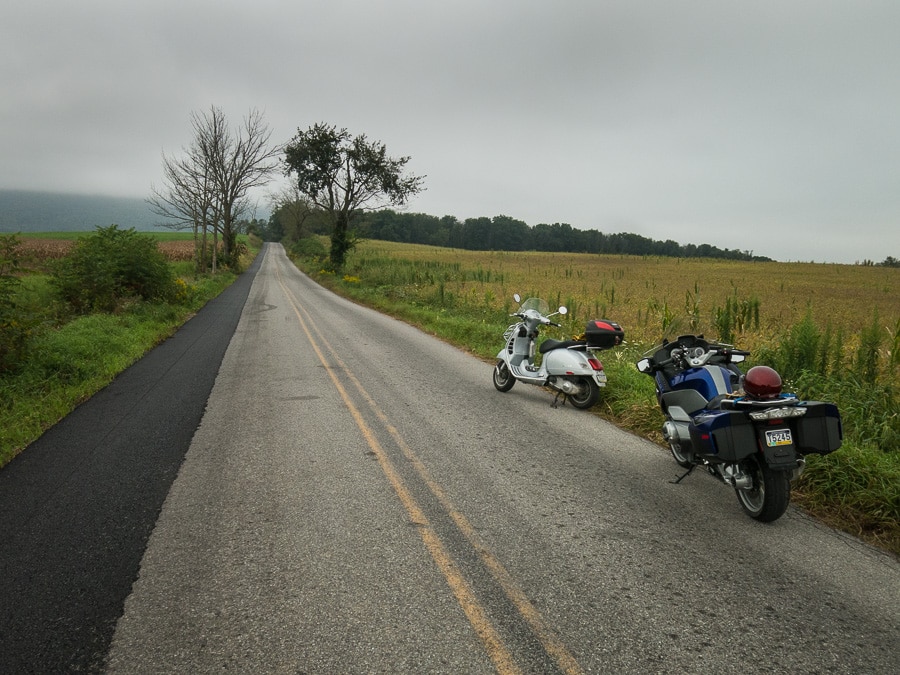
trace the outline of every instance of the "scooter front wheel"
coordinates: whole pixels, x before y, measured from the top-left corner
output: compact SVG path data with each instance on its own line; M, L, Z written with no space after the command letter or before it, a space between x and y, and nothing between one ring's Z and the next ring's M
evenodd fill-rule
M579 409L588 409L597 403L600 394L599 387L593 379L589 378L581 378L578 382L580 388L578 393L569 394L568 397L573 406Z
M763 462L758 461L757 457L751 457L744 463L743 468L752 476L753 484L750 489L735 488L738 500L742 508L747 515L761 522L773 522L782 516L787 509L790 499L790 485L789 474L782 470L773 469Z
M501 392L507 392L512 388L516 380L512 375L505 361L501 360L498 361L493 370L493 383L496 389Z

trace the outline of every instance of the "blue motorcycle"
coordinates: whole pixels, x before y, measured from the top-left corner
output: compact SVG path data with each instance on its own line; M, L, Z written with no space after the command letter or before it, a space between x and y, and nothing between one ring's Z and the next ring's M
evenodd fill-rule
M782 390L782 380L776 371L766 366L754 366L744 374L736 364L744 361L750 353L731 346L707 341L700 335L685 335L657 346L636 364L639 371L654 378L658 403L665 417L662 433L676 462L688 471L673 482L679 483L699 465L733 488L744 513L759 521L773 522L783 515L790 501L791 482L801 474L805 466L805 455L812 453L827 454L838 449L842 441L841 419L836 406L830 403L803 400Z

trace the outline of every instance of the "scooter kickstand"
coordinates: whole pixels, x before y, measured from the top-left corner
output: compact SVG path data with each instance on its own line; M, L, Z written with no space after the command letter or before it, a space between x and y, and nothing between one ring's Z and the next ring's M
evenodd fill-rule
M558 401L561 395L563 399L562 405L565 405L567 396L567 394L558 391L551 406L554 409L559 407Z

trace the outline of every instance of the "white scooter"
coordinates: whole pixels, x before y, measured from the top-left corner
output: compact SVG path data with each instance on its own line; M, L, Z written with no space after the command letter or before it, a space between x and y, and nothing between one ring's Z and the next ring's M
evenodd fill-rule
M617 323L606 321L589 321L584 339L559 340L547 339L542 342L538 350L543 357L540 366L535 366L535 349L540 325L560 326L549 318L557 314L565 315L568 309L561 305L556 312L550 314L548 304L540 298L529 298L522 303L518 311L511 315L520 321L509 326L504 333L504 348L497 354L497 362L493 370L493 384L501 392L509 391L517 381L540 386L548 386L558 392L552 406L556 407L560 396L570 401L575 408L584 409L592 407L599 399L599 388L606 385L607 377L602 364L593 352L614 346L622 341L624 333ZM520 296L515 293L514 298L517 303L521 302Z

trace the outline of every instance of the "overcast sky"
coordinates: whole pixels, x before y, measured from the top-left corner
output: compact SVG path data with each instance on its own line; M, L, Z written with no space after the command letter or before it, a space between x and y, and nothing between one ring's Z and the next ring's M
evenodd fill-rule
M287 142L300 129L322 121L385 142L390 155L411 157L409 169L426 177L426 191L409 203L408 211L460 218L506 215L530 224L564 222L575 227L746 250L780 260L848 262L900 256L900 3L895 0L444 0L438 3L421 0L136 0L14 0L0 22L0 187L144 197L161 181L161 153L178 154L191 142L190 114L218 106L235 125L253 108L263 112L277 142Z

